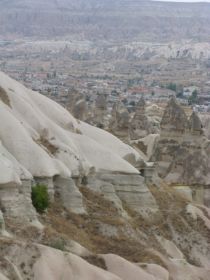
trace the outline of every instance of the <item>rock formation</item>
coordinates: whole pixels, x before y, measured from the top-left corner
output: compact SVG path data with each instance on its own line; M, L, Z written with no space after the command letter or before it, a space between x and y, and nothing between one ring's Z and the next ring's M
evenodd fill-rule
M161 133L171 134L178 135L182 135L189 129L189 125L187 117L184 111L177 103L175 97L172 97L169 101L163 115L160 126L161 128Z
M3 214L1 210L0 212L0 236L5 230L5 224Z
M160 132L160 123L164 112L163 108L162 108L156 104L152 104L152 105L147 106L145 111L149 121L151 128L153 134L159 134Z
M196 112L193 111L192 115L190 117L189 122L189 126L190 132L194 135L203 135L204 131L203 133L203 126L201 121L199 117L196 113Z
M106 124L107 108L107 104L106 95L104 94L99 94L96 99L95 102L94 110L93 115L92 122L90 122L98 127L103 128L104 128L105 124Z
M85 99L81 99L76 102L72 111L73 116L77 119L82 120L80 121L85 121L87 118L87 105Z
M184 196L165 184L152 184L148 187L137 166L142 165L142 156L138 151L138 146L134 149L106 131L77 120L67 111L59 105L40 94L27 89L0 72L0 86L4 93L0 97L0 264L0 279L37 280L82 279L93 280L118 280L137 279L158 280L209 279L209 272L210 245L209 241L210 223L210 209L202 205L198 205L190 201L188 193ZM164 119L162 125L163 131L156 149L156 137L147 136L142 140L141 145L147 145L146 155L150 158L155 150L160 172L165 181L172 182L171 177L175 182L187 180L191 170L195 173L193 179L196 183L204 181L208 182L208 153L209 142L202 134L199 120L194 113L187 124L177 125L171 113L176 105L175 101L171 101L166 109L167 123ZM50 205L44 213L38 214L32 205L31 196L32 186L38 184L46 185L50 199ZM179 121L184 116L181 108L176 117ZM164 178L161 168L161 161L164 169L169 162ZM204 192L206 203L209 198L208 192ZM177 162L178 170L172 165ZM191 157L191 165L187 166Z
M115 103L112 109L110 122L109 123L109 131L121 139L128 140L129 136L129 132L128 134L130 122L130 117L129 113L127 109L122 102L118 102L116 103Z
M85 213L82 196L78 188L80 186L79 182L85 176L101 173L110 174L114 173L120 175L115 177L115 181L114 185L120 185L121 179L120 174L126 174L130 177L132 183L134 174L139 178L138 188L142 189L145 194L145 207L147 208L146 196L153 198L139 175L139 171L132 166L128 161L135 165L141 158L135 150L123 143L115 137L108 133L99 129L78 121L75 119L59 105L39 94L28 90L14 81L13 81L1 73L0 81L10 103L6 104L1 98L0 107L0 116L2 121L0 127L0 137L1 141L0 152L0 163L2 171L0 175L0 201L5 210L5 216L14 217L27 218L29 222L37 218L31 203L31 186L35 183L39 183L47 185L51 201L54 201L55 193L58 193L65 207L77 213ZM98 105L101 109L106 110L102 101L100 98ZM118 195L117 187L113 191L117 197ZM15 134L15 142L13 137Z
M76 91L74 91L69 93L69 99L67 102L67 109L72 113L75 118L81 120L81 121L85 121L87 119L88 111L87 104L84 96L78 92Z
M145 108L145 101L143 97L141 97L136 107L136 110L134 115L131 121L129 132L130 138L132 140L136 140L144 137L151 133L152 133L150 124L148 119L146 115Z
M198 192L204 192L203 199L207 206L209 204L209 190L207 187L210 183L210 161L208 156L210 144L209 140L204 136L201 122L197 114L193 112L189 119L189 121L183 109L179 106L173 97L169 102L165 110L161 123L161 129L160 138L154 155L153 160L158 162L158 173L167 183L190 186L196 186L193 193L195 197ZM204 190L202 186L206 186Z
M199 114L199 117L202 123L203 131L205 136L209 139L210 139L210 115L208 114Z

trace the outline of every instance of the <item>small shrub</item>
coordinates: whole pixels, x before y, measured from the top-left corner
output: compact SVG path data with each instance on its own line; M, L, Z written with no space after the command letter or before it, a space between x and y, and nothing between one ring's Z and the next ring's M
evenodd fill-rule
M58 250L64 251L65 249L66 244L65 240L61 239L59 239L54 241L50 244L49 245L49 246Z
M44 185L39 185L39 184L33 187L32 188L32 192L31 196L33 205L37 211L37 212L42 213L48 208L49 204L49 196L47 191L47 187Z

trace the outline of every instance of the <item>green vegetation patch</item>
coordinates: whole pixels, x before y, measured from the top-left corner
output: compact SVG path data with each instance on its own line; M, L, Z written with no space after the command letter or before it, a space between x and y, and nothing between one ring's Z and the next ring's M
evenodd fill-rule
M33 187L32 188L32 192L31 197L33 205L37 211L37 212L42 213L48 208L49 204L49 197L47 189L48 188L44 185L39 185L39 184Z

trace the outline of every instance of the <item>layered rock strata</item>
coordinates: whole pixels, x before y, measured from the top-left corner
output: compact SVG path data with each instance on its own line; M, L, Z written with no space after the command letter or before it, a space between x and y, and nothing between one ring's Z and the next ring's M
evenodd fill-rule
M210 161L208 155L210 151L210 141L204 136L202 124L197 114L193 112L189 119L187 117L183 109L179 106L173 97L169 102L165 110L161 123L161 131L159 140L153 158L158 164L158 168L157 170L160 177L164 179L168 184L179 185L194 186L194 197L198 191L201 192L200 187L204 193L205 201L209 201L209 188L203 188L203 186L210 186Z
M64 206L75 213L85 213L82 194L80 193L79 188L84 177L88 177L91 173L91 180L94 181L109 182L108 178L114 178L113 191L114 199L120 202L122 198L132 203L136 208L138 203L134 201L132 190L139 193L147 193L148 199L153 201L152 196L147 189L139 172L134 166L138 166L138 163L142 161L140 155L136 151L107 132L77 120L69 113L59 105L43 96L26 88L0 72L0 84L3 91L4 95L0 97L0 116L1 120L0 127L0 165L1 169L0 178L0 197L1 207L4 211L4 215L15 218L19 217L28 221L36 220L36 213L31 202L31 189L33 185L39 184L43 184L47 186L51 202L54 201L55 194L58 194ZM122 194L124 191L121 186L121 176L125 176L123 180L127 182L127 192L126 196ZM103 99L98 101L101 109L105 110ZM132 188L128 192L128 186ZM136 182L133 185L134 177ZM102 178L106 175L106 179Z

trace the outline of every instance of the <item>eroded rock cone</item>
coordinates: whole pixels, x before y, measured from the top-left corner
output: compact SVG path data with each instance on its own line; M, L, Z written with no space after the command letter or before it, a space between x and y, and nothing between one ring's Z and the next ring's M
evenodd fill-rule
M130 117L129 113L127 109L122 102L117 102L113 107L111 115L112 115L109 125L109 130L114 134L120 137L121 138L128 138L128 133L130 121Z
M175 97L172 97L169 101L165 109L161 122L160 126L161 130L161 134L165 133L176 134L182 133L189 129L189 125L187 117L184 111L177 103Z
M84 98L83 94L82 94L79 92L75 90L70 90L68 94L68 99L66 103L66 107L70 112L74 112L73 111L75 107L75 105L79 100L83 100Z
M203 126L201 121L199 117L196 112L193 111L192 115L190 116L189 123L190 132L195 135L202 135L204 134L203 130Z
M5 230L5 224L3 214L1 210L0 211L0 236Z
M104 94L100 94L102 95L98 95L95 102L95 106L93 116L92 123L101 128L104 128L106 120L105 122L105 120L107 113L107 104L106 95Z
M85 100L86 99L82 99L78 100L75 104L73 110L72 108L72 113L74 117L80 120L85 121L87 117L87 104Z
M188 121L188 119L183 109L179 106L174 98L172 98L166 107L161 123L161 129L160 138L152 160L158 162L158 175L168 183L172 184L195 185L210 185L210 161L208 156L209 152L209 141L203 134L202 124L197 114L194 111ZM206 194L204 195L207 205L209 200L208 189L204 189ZM195 191L199 191L198 187Z
M139 100L139 101L136 107L136 111L132 120L131 121L130 130L129 128L130 139L132 140L136 140L144 137L151 133L151 129L150 124L146 115L145 108L145 101L143 97Z

